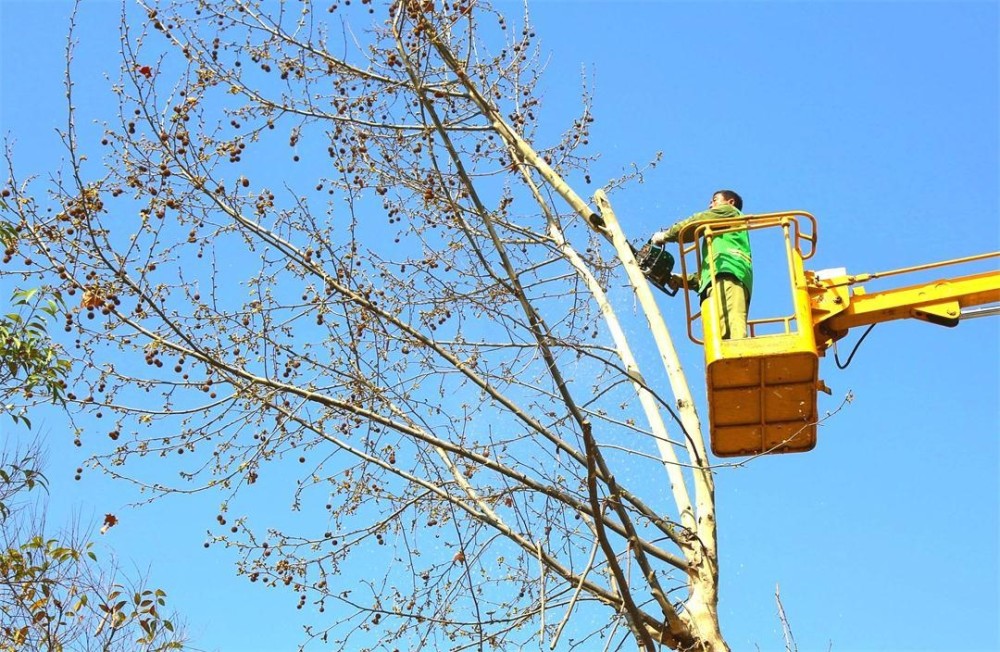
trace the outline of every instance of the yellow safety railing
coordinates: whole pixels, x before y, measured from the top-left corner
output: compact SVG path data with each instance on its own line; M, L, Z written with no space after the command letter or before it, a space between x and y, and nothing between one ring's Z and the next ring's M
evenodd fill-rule
M692 224L682 235L692 235L689 242L686 237L680 243L680 272L685 281L692 272L688 263L690 254L694 254L694 273L700 272L702 265L702 243L707 242L706 251L711 252L713 239L725 233L741 230L753 231L778 227L783 231L789 283L792 295L803 290L805 281L802 261L811 258L815 252L818 234L816 217L806 211L789 211L744 216L730 219L712 219ZM793 314L756 318L747 321L750 337L756 336L757 327L768 324L781 323L786 333L790 332L795 321L811 326L811 320L802 320L803 315ZM694 332L694 322L702 318L700 306L692 306L690 294L684 292L688 337L697 344L706 343ZM713 293L716 314L721 313L721 296L717 293ZM709 255L710 274L714 278L716 273L713 256Z

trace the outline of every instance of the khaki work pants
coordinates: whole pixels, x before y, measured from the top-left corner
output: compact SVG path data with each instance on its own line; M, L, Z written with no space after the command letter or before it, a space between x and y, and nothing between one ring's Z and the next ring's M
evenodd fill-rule
M718 286L723 294L721 304L722 314L720 318L720 329L722 339L734 339L747 337L747 322L748 304L745 288L733 277L726 274L718 277L702 298L701 309L702 319L707 319L714 311L712 296L713 289Z

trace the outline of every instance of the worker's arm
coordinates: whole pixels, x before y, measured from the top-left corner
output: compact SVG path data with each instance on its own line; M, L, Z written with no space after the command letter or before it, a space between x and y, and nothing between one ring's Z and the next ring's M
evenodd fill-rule
M730 205L724 205L694 214L676 223L667 229L657 232L652 236L651 241L655 244L661 245L670 242L677 242L681 235L687 236L691 234L684 232L693 224L713 219L721 219L737 217L741 215L740 211ZM689 241L690 237L684 237L684 241Z

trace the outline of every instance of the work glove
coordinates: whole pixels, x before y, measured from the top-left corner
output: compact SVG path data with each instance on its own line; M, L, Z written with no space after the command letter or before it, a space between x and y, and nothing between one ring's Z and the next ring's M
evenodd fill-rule
M678 290L684 286L684 280L682 276L675 274L673 274L667 279L666 286L672 290ZM697 291L699 283L698 275L689 275L687 279L687 285L689 290Z
M667 230L662 230L653 234L650 239L650 242L655 245L661 246L667 243Z

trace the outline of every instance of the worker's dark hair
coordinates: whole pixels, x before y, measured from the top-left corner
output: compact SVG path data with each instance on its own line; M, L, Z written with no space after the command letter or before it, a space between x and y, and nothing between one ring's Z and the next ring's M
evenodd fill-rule
M726 201L732 200L734 205L737 209L742 211L743 205L743 201L740 195L732 190L725 189L716 191L713 195L722 195Z

